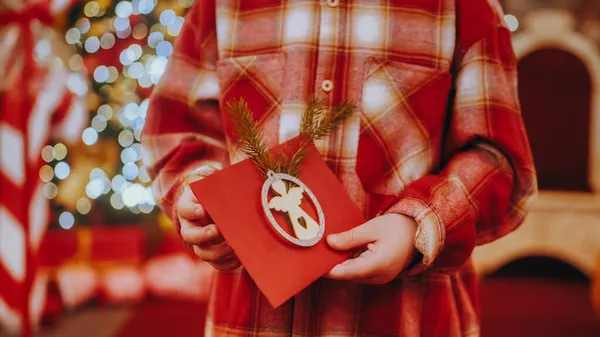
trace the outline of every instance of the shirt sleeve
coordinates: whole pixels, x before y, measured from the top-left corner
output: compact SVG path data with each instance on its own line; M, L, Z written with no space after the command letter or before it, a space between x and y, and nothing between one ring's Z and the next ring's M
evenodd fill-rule
M153 192L158 205L177 224L177 214L174 206L186 183L192 177L202 177L222 168L227 163L227 154L218 102L219 87L216 72L216 64L218 57L214 1L196 1L186 18L185 23L175 44L173 53L169 59L167 68L152 94L142 137L142 143L144 147L144 163L153 181Z
M522 223L532 199L537 193L536 173L518 101L516 60L512 47L510 31L501 24L501 15L489 14L493 19L484 29L472 25L486 15L473 20L466 13L462 13L463 34L458 47L453 97L453 104L444 146L444 164L439 173L426 176L410 184L387 212L403 214L413 217L419 223L414 245L422 255L422 259L408 270L407 274L417 274L428 269L449 270L458 268L467 261L476 245L487 243L501 237L514 230ZM474 32L484 31L484 35L469 43L465 43L465 37L474 38Z

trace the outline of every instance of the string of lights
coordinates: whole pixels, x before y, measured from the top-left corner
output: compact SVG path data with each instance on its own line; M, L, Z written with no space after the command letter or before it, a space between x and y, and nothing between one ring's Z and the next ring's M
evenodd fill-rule
M157 209L149 186L150 177L142 165L143 148L140 139L148 107L148 92L161 78L173 49L173 41L180 33L184 20L184 12L193 5L194 0L134 0L128 1L94 0L84 4L82 14L66 32L64 37L67 44L74 46L77 52L68 59L67 65L72 71L90 74L91 89L88 95L89 124L81 135L82 143L89 148L118 144L117 159L112 166L97 162L98 166L87 170L89 174L84 179L84 195L78 196L73 210L65 207L59 212L57 222L60 227L68 229L79 223L78 218L90 213L103 198L113 211L128 210L133 214L149 214ZM42 159L47 163L39 172L40 179L45 182L44 194L47 198L56 200L61 192L61 184L75 174L81 175L79 166L88 167L74 162L70 155L73 151L61 143L45 146L42 152Z

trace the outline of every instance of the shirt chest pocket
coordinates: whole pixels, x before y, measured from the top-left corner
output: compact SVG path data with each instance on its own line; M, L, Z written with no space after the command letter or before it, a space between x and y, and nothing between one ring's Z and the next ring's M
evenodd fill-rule
M368 63L364 80L361 107L361 129L358 147L357 173L366 191L372 193L384 195L398 195L410 183L429 173L438 165L441 145L448 108L448 99L451 86L451 77L449 73L442 70L395 61L370 59Z
M238 137L233 128L228 112L230 103L243 99L253 113L254 120L260 124L266 139L272 144L277 144L277 130L279 123L279 118L283 97L283 86L285 79L285 53L272 53L257 55L227 58L217 61L217 75L219 80L220 98L219 103L222 115L225 134L230 144L236 144ZM239 159L236 155L232 152L232 157ZM239 152L233 146L233 152Z

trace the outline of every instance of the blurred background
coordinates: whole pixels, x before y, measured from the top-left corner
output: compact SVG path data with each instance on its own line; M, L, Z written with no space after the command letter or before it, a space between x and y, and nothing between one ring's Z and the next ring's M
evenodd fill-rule
M201 336L212 269L194 258L181 244L172 224L157 208L149 187L150 179L141 162L143 150L139 142L145 120L149 95L164 71L187 12L195 0L47 0L23 9L23 0L0 0L0 207L0 337L26 334L30 322L36 336L182 336ZM536 162L541 193L524 225L514 234L476 250L473 260L480 275L483 336L556 336L575 337L600 336L600 0L504 0L505 20L514 34L514 44L519 63L520 93L524 116Z

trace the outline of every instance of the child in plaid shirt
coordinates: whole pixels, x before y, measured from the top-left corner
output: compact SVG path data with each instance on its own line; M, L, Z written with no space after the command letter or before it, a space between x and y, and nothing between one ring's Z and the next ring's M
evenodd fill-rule
M502 9L495 0L198 0L189 13L167 69L153 95L144 132L146 163L153 178L157 201L179 226L183 239L193 246L197 255L218 269L207 322L207 336L479 336L476 284L470 256L475 246L497 239L518 228L536 191L535 171L518 103L515 60L509 30L504 26ZM333 268L329 274L277 309L273 309L255 286L191 192L188 183L244 159L227 118L222 117L228 99L242 96L249 104L270 145L279 144L298 135L300 120L310 95L321 95L330 106L348 100L357 104L358 112L328 138L316 142L317 148L369 221L348 232L326 237L331 248L344 251L364 246L364 253Z

